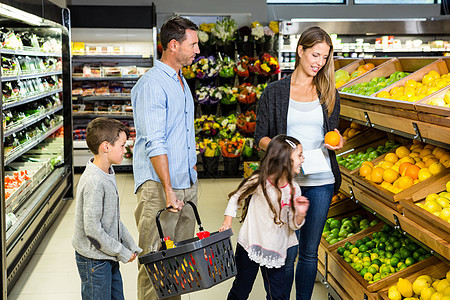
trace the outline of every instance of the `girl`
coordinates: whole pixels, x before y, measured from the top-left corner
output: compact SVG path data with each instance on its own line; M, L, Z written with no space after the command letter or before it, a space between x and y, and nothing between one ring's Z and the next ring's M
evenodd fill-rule
M267 299L282 299L285 286L285 273L284 265L288 248L298 244L295 231L303 225L309 203L305 196L301 196L300 186L292 179L301 171L301 165L304 160L302 147L298 140L283 134L273 138L267 148L267 152L258 170L239 185L238 189L230 194L230 199L225 214L225 219L219 231L223 231L231 228L232 219L236 214L239 204L243 207L242 219L243 224L239 233L236 251L236 258L237 274L232 287L228 295L228 299L247 299L250 293L259 268L261 268Z

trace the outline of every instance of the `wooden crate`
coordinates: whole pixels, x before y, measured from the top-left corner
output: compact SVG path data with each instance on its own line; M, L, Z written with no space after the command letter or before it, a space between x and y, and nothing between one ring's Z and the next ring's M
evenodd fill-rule
M369 96L364 96L341 92L341 96L344 98L356 101L392 107L402 109L414 110L414 103L406 101L387 99L375 97L375 95L382 91L390 91L393 87L400 86L404 86L407 80L412 79L420 81L425 74L432 70L436 70L442 74L446 69L448 73L448 69L446 63L441 60L436 60L436 58L399 58L388 62L376 70L365 76L359 79L354 80L350 86L358 83L370 81L371 78L384 76L387 77L396 71L412 72L413 73L400 80Z
M337 156L339 154L350 150L359 147L363 146L374 141L379 140L386 137L386 133L382 131L373 129L374 128L365 127L361 132L352 138L346 141L342 149L336 151Z
M412 198L405 199L401 199L400 203L403 207L403 212L405 216L418 224L439 236L450 242L450 223L443 220L431 213L415 205L415 203L425 203L425 198L424 193L412 195ZM446 184L450 179L450 174L446 174L448 175L437 180L431 185L426 188L427 192L426 191L427 195L434 192L438 193L446 190Z
M441 279L445 277L447 272L450 270L450 265L442 261L439 261L439 262L433 265L428 266L421 270L402 279L406 279L409 280L412 284L419 276L424 275L428 275L432 277L433 278ZM379 291L378 293L381 299L386 300L390 300L388 297L388 291L390 287L396 283L393 284L388 286Z
M440 98L444 98L445 93L450 90L450 86L447 86L442 89L420 100L416 103L415 104L415 109L420 112L433 114L441 116L449 117L450 115L450 108L446 107L442 107L428 104L430 100L440 97Z
M404 278L421 270L428 266L433 264L437 264L440 260L433 256L421 261L414 264L402 270L400 270L380 280L370 284L355 270L335 251L331 251L329 257L331 257L343 268L354 278L359 286L371 293L376 292L382 289L387 286L389 286L398 281L398 278ZM353 243L362 237L353 236L348 240ZM360 297L354 299L364 299Z
M330 206L328 213L327 218L334 217L350 211L356 210L361 207L354 202L354 201L349 198L342 200Z
M335 60L334 59L334 64L335 70L338 70L348 65L358 61L362 59L358 58L339 58Z
M395 58L383 58L379 57L381 58L367 58L361 59L357 61L342 68L342 69L346 71L350 74L357 70L358 67L367 63L373 63L375 66L375 68L357 77L353 80L349 82L348 82L339 88L338 90L342 89L344 87L352 86L357 79L361 79L370 73L374 72L376 69L380 68L386 64L387 62L395 60Z

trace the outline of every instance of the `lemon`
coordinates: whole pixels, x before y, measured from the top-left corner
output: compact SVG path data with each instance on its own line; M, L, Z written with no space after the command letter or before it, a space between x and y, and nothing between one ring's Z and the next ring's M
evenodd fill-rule
M426 201L435 200L440 197L439 196L437 193L431 193L433 194L429 194L426 198Z
M413 287L410 281L402 278L399 278L397 285L398 290L403 297L412 297L413 293Z
M450 202L447 198L443 197L440 197L435 200L442 208L446 208L450 207L449 201Z
M440 281L438 278L437 280L435 280L432 284L432 286L435 290Z
M430 284L427 279L423 278L417 278L414 282L412 286L413 286L413 290L415 294L420 295L423 289L427 287L430 287Z
M442 279L438 284L436 287L437 292L439 292L443 293L446 288L450 286L450 284L448 280L446 279Z
M449 295L450 297L450 287L448 287L444 290L443 294L444 292L444 295Z
M434 162L428 167L431 174L435 175L445 170L445 168L442 163L438 162Z
M429 286L433 283L433 278L432 280L431 276L427 275L422 275L416 278L418 279L415 280L424 279L427 281Z
M432 201L427 201L425 204L425 209L431 213L439 212L443 209L442 208L436 201L437 200L430 200Z
M449 180L446 184L446 191L449 192L450 192L450 182Z
M445 295L440 299L443 300L450 300L450 295Z
M435 293L436 290L432 287L427 287L429 288L424 288L421 293L421 299L426 300L430 300L431 296Z
M445 221L450 221L450 208L445 208L440 212L439 217Z
M443 294L439 292L435 292L430 298L430 300L442 300L443 296L444 296Z
M394 285L390 287L388 291L388 298L392 300L401 300L402 298L402 297L398 290L396 285Z

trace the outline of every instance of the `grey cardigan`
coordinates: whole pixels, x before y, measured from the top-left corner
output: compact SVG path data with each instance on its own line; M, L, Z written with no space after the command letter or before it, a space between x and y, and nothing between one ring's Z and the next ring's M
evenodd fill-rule
M287 130L287 119L289 103L291 76L287 76L287 77L268 85L262 94L258 103L255 136L255 141L256 145L259 145L260 140L264 137L272 138L279 134L286 134ZM338 127L340 108L340 98L336 89L336 97L335 106L330 116L328 116L328 112L326 106L322 102L322 107L324 119L324 128L325 132L331 131ZM337 192L341 184L341 176L335 153L336 152L328 150L331 162L331 166L335 179L334 191Z

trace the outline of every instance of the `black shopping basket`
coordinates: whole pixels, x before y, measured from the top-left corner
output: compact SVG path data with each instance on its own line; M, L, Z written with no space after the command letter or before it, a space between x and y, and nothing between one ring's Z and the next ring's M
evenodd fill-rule
M159 219L161 213L169 208L165 208L157 213L156 222L161 240L164 249L157 252L147 254L139 258L139 263L145 265L148 275L156 291L158 297L161 299L209 288L230 278L236 275L236 266L234 254L230 238L232 234L232 229L221 232L214 232L208 237L201 239L197 237L176 243L176 248L165 249L164 236ZM193 202L187 201L192 207L201 233L203 230L196 206Z

